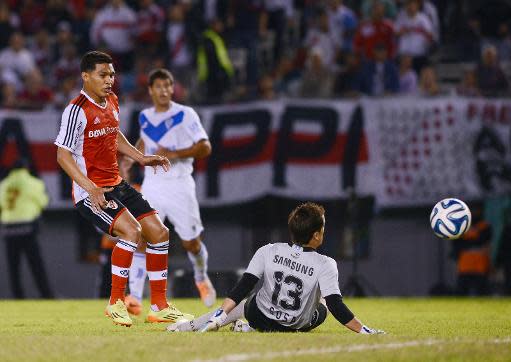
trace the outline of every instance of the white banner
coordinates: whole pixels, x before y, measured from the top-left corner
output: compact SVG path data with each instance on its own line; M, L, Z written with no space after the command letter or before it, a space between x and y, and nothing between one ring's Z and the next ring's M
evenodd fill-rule
M398 98L366 99L359 101L305 100L286 100L214 107L197 108L213 146L212 156L196 164L197 193L201 205L211 207L246 202L269 194L299 199L342 199L347 188L354 187L360 195L374 195L381 207L429 205L444 197L477 198L485 194L497 194L510 191L511 181L511 101L447 97L435 99ZM56 164L56 148L53 144L60 124L60 111L32 112L0 111L0 162L3 167L9 166L20 153L31 158L50 191L52 208L71 207L68 180ZM136 137L138 104L123 104L121 108L121 127L126 134Z

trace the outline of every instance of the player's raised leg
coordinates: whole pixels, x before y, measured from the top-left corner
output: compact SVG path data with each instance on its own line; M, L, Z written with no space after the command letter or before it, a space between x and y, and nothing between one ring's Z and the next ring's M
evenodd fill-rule
M146 266L150 282L151 294L151 306L150 311L147 317L147 322L165 322L172 323L184 318L193 318L193 316L185 315L172 305L167 302L166 294L168 267L169 230L163 224L156 214L152 214L145 217L140 220L142 227L142 235L147 242L146 253Z
M183 240L182 243L183 247L187 250L188 257L192 264L194 272L194 279L201 298L204 304L208 307L212 307L216 300L216 291L211 282L207 274L208 260L208 252L205 244L201 240L199 236L191 240Z

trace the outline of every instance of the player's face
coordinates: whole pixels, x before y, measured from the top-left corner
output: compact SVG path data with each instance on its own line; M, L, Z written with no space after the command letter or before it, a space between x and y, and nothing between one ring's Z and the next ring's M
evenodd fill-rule
M168 106L168 105L172 98L173 92L173 84L170 79L158 79L160 78L154 80L153 84L149 88L149 93L151 97L154 104L158 106L164 107Z
M82 78L84 82L84 88L88 93L92 93L91 96L96 97L102 100L108 96L111 93L115 78L115 73L113 65L106 63L101 64L97 64L94 70L90 72L82 72Z

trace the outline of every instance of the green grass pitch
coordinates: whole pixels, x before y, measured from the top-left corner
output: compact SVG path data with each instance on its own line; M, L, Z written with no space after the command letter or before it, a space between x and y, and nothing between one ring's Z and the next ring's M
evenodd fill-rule
M164 324L145 324L142 318L137 319L131 328L116 326L103 315L106 300L21 301L0 301L0 361L198 361L365 361L511 361L511 299L495 298L455 299L405 299L401 298L365 299L345 298L346 303L364 323L371 327L387 330L388 334L374 336L358 335L346 329L330 316L322 326L310 333L233 333L227 329L206 334L166 332ZM207 311L198 300L178 299L174 303L182 310L198 315Z

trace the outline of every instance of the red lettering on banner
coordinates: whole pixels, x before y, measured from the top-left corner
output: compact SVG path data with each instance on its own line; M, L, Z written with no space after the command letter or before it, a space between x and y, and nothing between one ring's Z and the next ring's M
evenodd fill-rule
M497 114L496 106L493 104L486 104L483 109L483 115L482 113L483 122L488 122L492 123L496 122L497 117L496 112Z
M511 105L505 104L498 105L494 103L486 103L482 104L472 103L468 103L466 115L468 120L471 121L480 116L482 123L494 124L498 123L500 124L507 125L511 124Z

